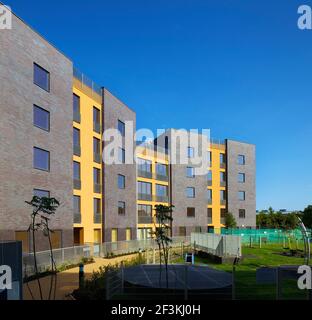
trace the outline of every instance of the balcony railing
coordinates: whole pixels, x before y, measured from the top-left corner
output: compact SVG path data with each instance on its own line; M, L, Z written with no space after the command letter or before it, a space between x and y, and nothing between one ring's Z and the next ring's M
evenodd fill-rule
M143 224L149 224L153 223L153 219L152 216L138 216L138 223Z
M77 212L78 213L74 213L74 218L73 216L74 223L79 224L81 223L81 213Z
M81 121L81 114L78 112L74 112L73 115L73 120L78 123L82 122Z
M101 184L94 183L94 193L101 193Z
M220 205L226 205L226 200L220 200Z
M167 203L169 202L169 197L167 196L163 196L155 195L154 197L154 201L156 202L160 202Z
M81 149L80 145L74 145L73 148L73 154L77 156L81 156Z
M93 122L93 130L98 133L100 134L101 132L101 127L100 123L96 122Z
M212 180L208 180L207 182L208 186L212 186Z
M207 220L208 224L212 224L212 217L208 217Z
M152 172L147 171L143 170L139 170L138 168L138 176L140 177L147 178L151 179L152 177Z
M100 164L101 162L101 157L100 153L94 153L94 157L93 158L94 162L95 162Z
M101 213L95 213L94 216L94 223L99 224L97 223L101 223L102 219L102 217Z
M168 181L168 175L164 175L156 173L155 176L155 178L156 180L165 181L165 182Z
M81 189L81 180L77 179L74 179L73 181L73 185L74 189L79 190Z
M139 200L152 201L152 196L153 195L149 194L138 193L138 198Z

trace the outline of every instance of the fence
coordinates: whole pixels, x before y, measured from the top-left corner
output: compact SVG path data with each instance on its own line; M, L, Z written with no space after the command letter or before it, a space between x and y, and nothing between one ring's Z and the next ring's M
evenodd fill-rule
M206 252L220 257L233 256L241 256L241 237L233 235L225 235L205 233L191 233L191 244L194 245L195 249L200 249Z
M144 240L118 241L119 242L108 242L100 244L94 244L56 249L53 250L53 257L56 265L59 267L63 265L78 264L83 258L100 257L110 257L144 251L151 248L157 248L157 245L154 239L146 239ZM50 251L42 251L36 253L36 257L38 269L39 272L44 272L50 269L51 265L51 255ZM23 255L23 264L24 276L30 276L35 273L34 262L34 257L33 253L28 253ZM176 237L172 239L171 247L176 247L181 246L181 243L190 243L190 237Z

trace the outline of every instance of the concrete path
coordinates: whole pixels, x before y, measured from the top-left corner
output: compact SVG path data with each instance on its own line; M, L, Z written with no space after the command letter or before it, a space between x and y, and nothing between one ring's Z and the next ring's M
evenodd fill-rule
M57 277L57 281L56 300L66 300L71 298L67 296L79 287L79 268L77 267L72 269L71 269L58 273ZM95 262L91 264L85 265L85 275L86 279L90 278L94 271L98 271L100 266L113 265L122 261L128 260L133 258L137 256L137 253L132 255L123 256L110 259L99 258L95 258ZM34 298L36 300L40 300L40 297L37 280L28 282L28 285L24 284L23 292L24 296L24 300L31 300ZM43 294L43 299L48 300L51 278L51 276L46 276L48 277L41 278L40 281ZM30 289L32 293L33 298L30 293Z

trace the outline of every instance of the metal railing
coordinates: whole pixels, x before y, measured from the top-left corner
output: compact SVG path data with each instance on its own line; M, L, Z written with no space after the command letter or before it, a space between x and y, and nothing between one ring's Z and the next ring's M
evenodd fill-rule
M151 179L152 177L152 173L151 171L147 171L138 169L138 176L140 177L147 178Z
M73 181L73 188L77 190L80 190L81 188L81 180L75 179Z
M156 173L155 175L155 179L158 180L167 182L169 179L168 175L164 175Z
M143 224L149 224L153 223L153 217L151 216L138 216L138 223Z
M155 195L153 198L155 202L159 202L168 203L169 199L169 197L167 196L163 196Z
M102 91L101 87L81 72L76 68L74 66L73 71L74 78L75 78L81 83L82 87L86 87L85 86L92 90L94 93L100 96L102 95Z

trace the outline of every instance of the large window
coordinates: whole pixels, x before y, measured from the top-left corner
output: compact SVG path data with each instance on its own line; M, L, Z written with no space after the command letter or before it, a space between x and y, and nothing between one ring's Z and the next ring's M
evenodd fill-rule
M244 155L238 155L237 159L237 163L240 165L245 165L245 162L246 160Z
M101 214L101 199L97 198L92 199L95 201L93 201L94 205L94 214L97 215L97 214Z
M245 191L239 191L238 194L238 198L240 201L244 201L246 197Z
M245 173L238 173L238 182L241 183L245 183Z
M147 216L151 217L152 215L152 206L150 205L145 205L139 204L138 207L138 214L139 218L141 216Z
M195 176L195 168L193 167L187 167L186 170L186 176L189 178L194 178Z
M80 196L73 196L74 212L76 214L80 214L81 210L81 200Z
M138 170L140 171L147 172L151 173L152 171L152 162L148 160L140 158L137 159Z
M195 198L195 188L193 187L187 187L186 190L186 194L187 198Z
M34 63L34 83L43 89L49 92L50 90L50 73L40 66L38 64Z
M50 113L44 109L35 105L34 104L33 113L33 125L41 129L48 131L50 130Z
M99 132L100 126L100 121L101 123L100 116L100 110L98 108L94 107L93 108L93 116L94 130L97 132Z
M80 147L80 130L76 128L74 128L73 131L73 145L77 147Z
M99 185L100 183L100 169L96 168L93 168L94 184L95 184Z
M193 207L187 207L187 217L195 217L195 208Z
M139 180L137 184L138 192L138 198L141 200L145 200L149 201L152 200L152 184L150 183L140 181Z
M166 164L156 163L156 171L157 175L164 176L162 177L167 177L168 173L167 172L167 166Z
M80 180L81 175L80 174L80 163L75 161L73 163L73 172L74 180Z
M73 109L74 121L78 123L80 123L80 97L78 95L74 94L73 95Z
M43 170L45 171L49 171L50 169L50 152L36 147L34 147L33 150L33 165L35 169Z
M167 197L168 195L168 187L163 185L156 184L156 195L159 197Z
M121 189L125 189L125 177L124 175L120 175L119 173L118 178L118 188Z
M120 133L124 138L125 135L125 123L120 120L118 120L118 129Z
M100 140L94 137L93 138L93 150L94 154L99 154L100 152Z
M124 201L118 201L118 214L121 215L125 215L126 211L126 205Z
M36 189L33 190L33 195L38 197L41 198L45 197L46 198L50 198L50 192L46 190Z

